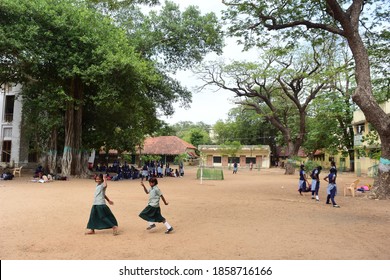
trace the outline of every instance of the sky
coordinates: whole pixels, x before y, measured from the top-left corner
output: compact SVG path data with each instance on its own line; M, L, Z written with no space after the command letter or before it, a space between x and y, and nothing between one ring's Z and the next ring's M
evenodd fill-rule
M198 86L202 85L201 81L197 79L195 75L190 71L180 71L175 76L178 81L192 92L192 102L189 109L180 108L178 104L174 104L175 114L169 117L161 117L159 118L170 124L174 124L183 121L190 121L194 123L201 122L212 125L216 123L219 119L224 121L227 119L229 110L237 105L233 104L234 93L225 90L214 88L208 88L204 89L200 92L194 89ZM179 5L181 10L190 5L198 6L203 14L210 12L214 12L219 16L220 11L225 8L221 0L171 0ZM242 47L236 44L234 39L231 39L226 41L227 45L224 49L224 54L220 57L224 60L228 61L234 58L235 60L251 56L247 53L242 53ZM205 61L217 60L218 56L214 54L206 55Z

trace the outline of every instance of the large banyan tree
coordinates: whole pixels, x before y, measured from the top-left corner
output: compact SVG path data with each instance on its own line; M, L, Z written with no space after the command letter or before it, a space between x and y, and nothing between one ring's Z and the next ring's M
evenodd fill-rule
M154 51L139 48L148 39L138 36L147 32L135 32L136 29L155 26L161 18L155 12L150 19L156 20L147 26L141 26L138 21L142 15L136 8L135 2L155 3L157 1L88 1L66 0L5 0L0 2L0 32L7 40L0 41L1 73L1 81L19 83L23 85L23 93L25 125L30 136L30 143L47 156L49 169L53 173L60 166L62 176L86 174L88 152L93 148L98 149L103 146L130 151L140 142L145 134L154 131L159 124L157 112L172 114L172 103L181 100L184 104L190 101L192 95L167 73L167 67L162 67L163 52L157 53L156 48L162 44L153 45ZM198 10L192 7L182 18L189 19L180 23L194 26L194 22L208 20L208 31L203 33L194 41L190 42L192 53L175 52L178 57L185 56L188 62L199 62L208 51L220 52L222 45L221 33L216 17L211 14L201 16ZM126 26L111 16L119 14L119 10L115 13L101 7L115 7L115 2L121 3L120 8L121 15L126 15ZM181 15L179 7L168 2L163 11L177 15ZM181 41L177 39L163 42L170 47L171 57L174 57L174 46ZM61 160L57 161L57 154L61 154ZM153 36L153 32L149 32L149 36Z

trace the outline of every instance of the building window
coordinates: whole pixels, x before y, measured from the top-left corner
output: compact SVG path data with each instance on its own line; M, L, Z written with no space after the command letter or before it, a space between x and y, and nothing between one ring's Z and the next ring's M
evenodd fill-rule
M313 158L315 161L324 161L325 159L325 155L324 154L320 154L318 155L314 155Z
M10 123L13 121L14 106L15 96L6 96L5 108L4 117L4 121Z
M222 157L220 156L214 156L213 159L213 163L222 163Z
M362 135L364 133L365 129L365 125L363 124L359 124L359 126L358 124L356 128L357 130L357 134Z
M256 158L254 157L246 157L246 164L250 164L252 162L254 164L256 164Z
M3 133L3 137L6 138L11 139L12 137L12 127L6 127L5 129L4 127Z
M238 157L229 157L228 160L229 163L234 163L235 162L239 163L240 162L240 158Z

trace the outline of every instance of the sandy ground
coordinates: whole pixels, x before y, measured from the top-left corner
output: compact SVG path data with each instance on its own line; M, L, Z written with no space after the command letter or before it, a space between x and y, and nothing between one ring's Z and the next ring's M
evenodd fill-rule
M339 195L335 198L341 208L337 209L325 204L326 192L326 181L321 181L320 202L313 201L310 194L301 197L297 191L298 175L284 175L283 169L255 170L240 170L234 176L230 170L224 170L225 181L200 181L195 178L196 169L187 167L183 178L159 178L159 186L168 201L168 207L161 203L162 213L175 230L170 234L164 234L165 226L159 223L154 230L146 231L147 223L138 217L139 212L146 206L148 198L137 180L127 180L116 182L109 182L107 194L115 203L111 208L119 223L119 236L113 236L111 230L97 231L96 235L84 235L93 197L95 185L94 180L72 179L68 181L56 181L44 184L31 182L30 173L10 181L0 181L0 259L5 260L212 260L364 260L390 260L390 201L369 200L363 195L343 197L343 186L355 179L355 175L344 173L338 176ZM373 179L361 177L361 183L372 183Z

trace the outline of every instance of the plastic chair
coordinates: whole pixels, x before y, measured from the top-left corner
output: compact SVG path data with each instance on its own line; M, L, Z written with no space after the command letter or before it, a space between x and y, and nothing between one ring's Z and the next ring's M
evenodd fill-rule
M350 192L352 197L355 197L355 191L357 188L358 184L360 180L358 179L356 179L353 183L349 184L347 184L344 188L344 196L346 196L350 190Z
M21 173L23 166L19 167L15 167L13 171L13 175L16 176L16 174L20 175L18 176L21 177Z

